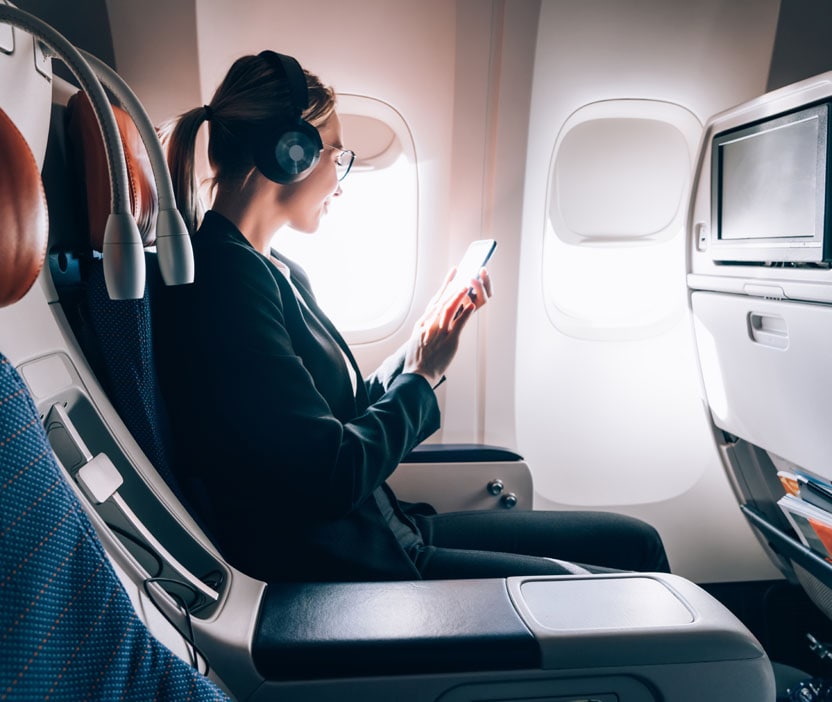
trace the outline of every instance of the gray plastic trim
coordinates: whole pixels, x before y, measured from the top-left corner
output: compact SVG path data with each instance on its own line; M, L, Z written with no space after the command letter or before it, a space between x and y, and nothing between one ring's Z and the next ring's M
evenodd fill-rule
M542 667L546 669L581 668L590 662L595 666L642 666L765 658L766 654L759 643L734 615L701 588L678 576L656 573L522 578L518 577L507 579L510 597L541 646ZM529 590L548 589L548 598L542 598L540 591L529 597ZM662 617L649 613L652 607L661 607Z
M510 493L516 495L517 501L513 509L533 509L533 480L528 464L523 460L467 463L401 463L388 481L399 498L409 502L429 502L439 513L480 509L505 509L503 498ZM495 495L488 492L488 485L494 478L503 482L502 491Z

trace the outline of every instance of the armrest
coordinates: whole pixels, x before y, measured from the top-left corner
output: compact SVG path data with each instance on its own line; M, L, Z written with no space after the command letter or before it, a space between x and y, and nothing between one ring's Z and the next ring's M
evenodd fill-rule
M531 509L533 501L533 483L530 469L520 455L505 448L479 444L427 444L416 447L403 461L388 480L400 499L410 502L428 502L440 513L458 511L489 509Z
M251 647L255 666L267 680L292 680L540 668L540 652L537 642L513 606L504 579L483 580L311 584L289 583L268 585Z
M483 580L269 585L254 636L252 655L257 668L274 699L289 688L308 693L309 687L282 685L289 681L317 681L328 699L407 700L588 699L643 700L666 699L681 702L729 702L742 690L742 699L774 700L774 677L765 651L740 621L700 587L677 576L665 574L623 573L581 576L539 576Z
M435 463L492 462L513 461L522 460L522 456L505 448L480 444L472 444L452 443L450 444L425 444L417 446L403 459L402 463Z

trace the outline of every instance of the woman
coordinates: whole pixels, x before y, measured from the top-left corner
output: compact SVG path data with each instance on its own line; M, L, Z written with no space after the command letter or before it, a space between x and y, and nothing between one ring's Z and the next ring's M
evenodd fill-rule
M208 105L184 113L168 131L168 154L177 200L194 236L195 284L168 288L157 313L160 375L172 422L177 473L228 562L262 580L362 580L479 577L573 572L572 564L549 560L554 557L591 563L595 569L668 570L662 543L652 527L626 517L591 513L474 513L454 515L410 514L384 482L408 452L440 426L434 388L443 380L468 320L489 298L492 285L485 269L472 281L453 281L452 270L401 350L364 381L346 343L318 306L302 269L269 248L276 231L286 225L313 234L352 163L353 154L344 148L333 92L289 57L267 52L236 60ZM200 218L194 165L196 133L205 121L210 125L208 155L214 173L212 209Z

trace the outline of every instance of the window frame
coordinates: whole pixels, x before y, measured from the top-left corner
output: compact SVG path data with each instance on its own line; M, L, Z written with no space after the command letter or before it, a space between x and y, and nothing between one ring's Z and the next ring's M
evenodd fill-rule
M599 324L593 319L573 316L557 304L557 291L552 288L552 262L570 248L591 249L631 249L675 245L684 247L686 222L697 157L704 128L698 118L688 109L675 103L650 99L627 98L604 100L583 105L572 112L560 128L550 156L546 185L541 258L541 291L547 316L551 324L560 332L574 338L593 340L635 340L653 337L667 332L681 320L684 312L684 275L683 252L680 256L680 283L679 298L661 318L639 323L613 324ZM558 235L557 227L567 227L554 201L557 158L563 141L572 129L586 122L601 119L635 119L655 120L670 125L681 133L688 146L689 170L681 192L680 203L673 218L659 231L640 236L572 241Z

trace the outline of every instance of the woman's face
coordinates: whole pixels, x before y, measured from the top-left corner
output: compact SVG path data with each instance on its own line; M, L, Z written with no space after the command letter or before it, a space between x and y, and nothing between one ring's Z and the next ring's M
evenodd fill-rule
M336 113L333 113L326 123L318 128L323 144L337 148L323 148L319 161L308 176L299 182L282 187L279 198L287 213L290 226L299 231L312 234L318 229L321 218L327 211L332 198L340 196L341 190L336 171L335 161L338 156L338 149L343 148L341 123Z

